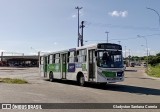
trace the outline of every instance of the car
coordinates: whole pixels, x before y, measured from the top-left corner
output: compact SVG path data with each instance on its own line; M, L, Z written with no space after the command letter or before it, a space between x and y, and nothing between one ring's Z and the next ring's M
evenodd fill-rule
M147 67L147 64L145 63L142 65L145 67Z
M130 65L131 67L135 67L135 63L131 63Z
M126 69L126 64L123 65L124 69L125 71Z

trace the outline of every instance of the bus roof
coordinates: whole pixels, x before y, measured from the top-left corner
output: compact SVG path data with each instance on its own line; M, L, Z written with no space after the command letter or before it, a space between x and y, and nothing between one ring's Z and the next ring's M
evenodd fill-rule
M43 54L43 56L46 56L51 54L60 53L64 53L69 51L73 51L81 49L90 48L97 48L97 45L100 44L104 44L108 45L106 44L111 45L117 45L121 46L121 45L113 43L95 43L97 44L92 44L78 47L67 49L65 50L61 50L53 52Z

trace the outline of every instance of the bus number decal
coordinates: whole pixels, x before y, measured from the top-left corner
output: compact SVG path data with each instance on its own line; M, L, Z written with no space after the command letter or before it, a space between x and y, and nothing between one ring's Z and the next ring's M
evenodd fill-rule
M75 63L69 63L68 66L68 72L75 72Z

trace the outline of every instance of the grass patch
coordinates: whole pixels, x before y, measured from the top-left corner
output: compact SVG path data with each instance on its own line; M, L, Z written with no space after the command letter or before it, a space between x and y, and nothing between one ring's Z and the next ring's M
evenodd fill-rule
M26 80L18 79L4 78L0 78L0 82L12 84L24 84L28 83Z
M153 77L157 77L160 78L160 65L156 65L158 66L149 66L149 68L147 72L148 75Z

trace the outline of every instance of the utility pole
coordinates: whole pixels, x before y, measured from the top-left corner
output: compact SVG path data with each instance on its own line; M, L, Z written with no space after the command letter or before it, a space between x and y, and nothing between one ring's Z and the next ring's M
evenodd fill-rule
M126 45L125 48L125 63L127 67L128 65L128 64L126 56Z
M125 47L125 61L126 59L126 45Z
M110 32L106 31L105 33L107 33L107 44L108 42L108 33Z
M130 52L130 48L129 50L129 57L128 55L129 59L129 67L130 65L130 57L131 59Z
M130 55L130 48L129 50L129 57Z
M81 32L81 39L80 37L81 46L85 45L83 43L83 29L85 26L84 25L84 21L82 21L81 24L80 28L82 29Z
M74 8L78 10L78 41L77 45L79 48L79 39L80 35L79 30L79 10L83 8L84 7L77 7L79 6L76 7Z
M148 64L149 60L148 55L148 42L146 37L144 36L137 35L137 37L142 38L146 41L146 45L147 53L147 72L148 70Z

